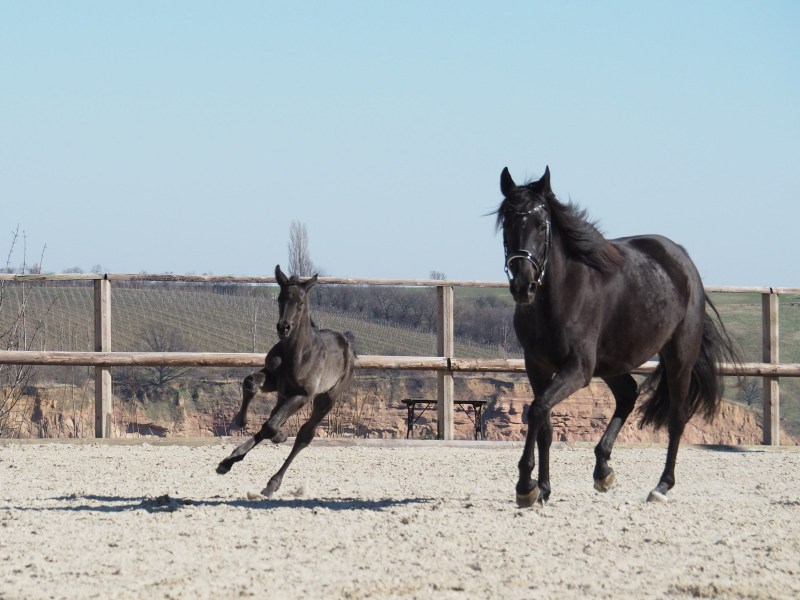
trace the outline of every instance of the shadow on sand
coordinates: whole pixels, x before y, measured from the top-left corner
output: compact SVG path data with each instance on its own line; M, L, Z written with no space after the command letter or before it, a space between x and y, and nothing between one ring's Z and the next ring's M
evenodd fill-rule
M152 513L172 512L185 507L228 507L258 509L264 510L285 508L300 509L322 509L334 511L381 511L392 507L416 504L428 504L434 500L421 498L369 500L354 498L286 499L259 499L255 500L214 498L199 500L188 498L177 498L166 495L155 497L131 497L88 495L71 495L52 498L48 500L64 504L37 507L33 506L0 507L0 510L88 512L113 513L141 510Z

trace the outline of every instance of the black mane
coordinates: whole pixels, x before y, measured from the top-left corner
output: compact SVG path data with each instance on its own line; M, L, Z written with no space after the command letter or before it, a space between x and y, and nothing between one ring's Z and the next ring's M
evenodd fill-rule
M524 210L528 210L540 202L546 206L550 217L553 229L561 238L565 252L570 258L594 268L603 273L613 273L624 263L624 257L619 251L599 230L595 222L589 220L585 210L571 202L567 204L561 203L552 192L544 193L535 189L537 181L516 188L514 194L504 199L497 211L497 230L501 229L507 217Z

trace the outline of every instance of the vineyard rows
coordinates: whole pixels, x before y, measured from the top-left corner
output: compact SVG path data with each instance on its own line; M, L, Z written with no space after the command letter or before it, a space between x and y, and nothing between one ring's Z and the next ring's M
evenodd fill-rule
M214 293L200 288L180 289L151 288L137 289L112 287L111 313L112 351L129 351L266 352L278 340L275 332L278 310L273 287L252 287L252 295ZM85 351L94 349L93 290L91 285L27 285L24 291L26 302L26 327L30 332L41 321L42 327L31 349ZM313 317L318 327L353 332L359 354L426 356L436 355L436 334L408 329L345 314L314 310ZM7 329L23 300L22 286L6 286L0 321L3 330ZM456 339L456 354L463 357L486 358L504 356L504 350ZM170 331L170 347L154 348L149 342L148 330Z

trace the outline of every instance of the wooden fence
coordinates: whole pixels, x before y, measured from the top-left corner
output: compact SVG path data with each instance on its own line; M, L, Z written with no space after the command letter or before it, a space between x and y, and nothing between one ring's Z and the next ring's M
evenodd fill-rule
M99 438L111 437L112 397L111 368L125 366L157 366L262 367L265 354L245 353L172 352L113 352L111 331L112 315L111 289L113 281L151 281L188 283L263 284L275 283L275 277L99 274L22 275L0 274L0 281L25 282L68 281L94 281L95 352L43 351L0 351L0 364L95 366L95 435ZM454 287L488 288L506 288L505 282L368 279L320 277L319 284L435 287L437 292L438 331L437 340L437 357L360 355L355 366L360 369L421 370L436 372L438 393L437 414L440 437L453 440L453 406L454 374L461 372L498 372L525 373L522 359L475 359L454 357ZM762 298L762 363L744 363L738 371L730 364L719 365L722 374L760 376L763 382L763 444L780 446L780 377L800 377L800 364L781 364L779 354L779 298L781 294L800 294L800 288L708 287L706 292L739 293L759 293ZM658 363L648 361L633 372L641 374L650 373Z

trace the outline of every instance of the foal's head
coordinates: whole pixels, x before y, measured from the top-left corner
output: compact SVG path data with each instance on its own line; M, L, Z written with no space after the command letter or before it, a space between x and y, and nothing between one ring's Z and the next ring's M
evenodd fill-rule
M280 339L286 339L294 332L299 331L301 324L310 323L310 311L307 299L308 294L317 281L317 276L301 282L297 276L287 277L282 271L278 264L275 270L275 276L281 290L278 297L279 309L279 319L277 325L277 331Z

